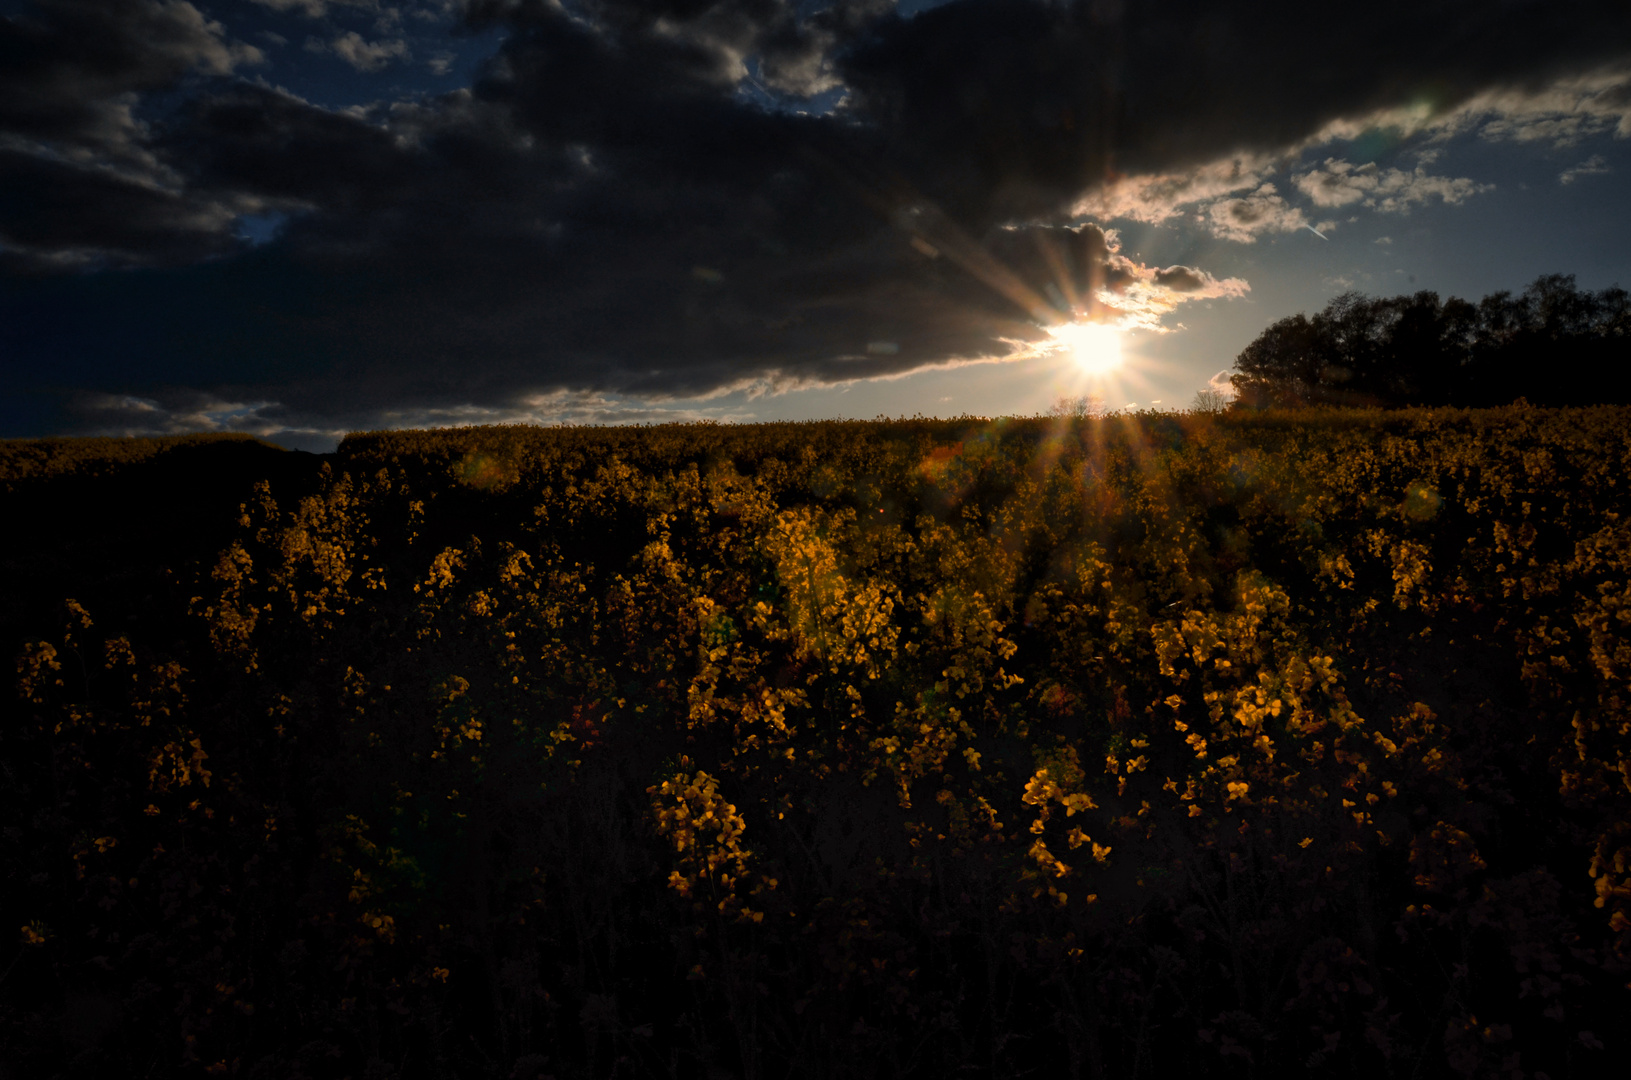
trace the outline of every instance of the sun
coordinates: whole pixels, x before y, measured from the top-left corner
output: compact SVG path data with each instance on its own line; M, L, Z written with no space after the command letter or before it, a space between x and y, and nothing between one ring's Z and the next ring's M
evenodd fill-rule
M1088 322L1073 322L1049 328L1049 332L1073 353L1079 368L1088 375L1101 375L1118 368L1122 362L1121 335L1116 328L1108 324Z

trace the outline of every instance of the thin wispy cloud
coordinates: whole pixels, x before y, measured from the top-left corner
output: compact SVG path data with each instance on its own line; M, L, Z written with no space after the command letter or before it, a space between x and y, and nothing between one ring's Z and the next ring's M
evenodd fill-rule
M1590 158L1560 173L1558 178L1560 183L1566 185L1572 184L1581 177L1607 174L1613 171L1601 155L1592 155Z
M1320 167L1293 176L1293 183L1316 207L1333 208L1357 204L1386 213L1405 213L1411 206L1437 199L1454 205L1473 195L1493 190L1494 184L1480 183L1469 178L1454 178L1429 174L1423 166L1411 171L1379 167L1373 162L1356 165L1345 160L1328 157Z
M393 61L411 59L411 53L407 42L401 38L369 41L354 31L348 31L327 42L319 42L307 46L314 51L330 51L360 72L372 73L380 71Z

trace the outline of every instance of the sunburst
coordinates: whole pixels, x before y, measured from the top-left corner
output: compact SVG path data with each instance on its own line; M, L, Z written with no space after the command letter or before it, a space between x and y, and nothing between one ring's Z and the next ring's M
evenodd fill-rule
M1122 345L1120 331L1114 326L1104 323L1083 321L1062 324L1049 328L1049 333L1072 352L1082 373L1092 376L1104 375L1120 367L1122 363Z

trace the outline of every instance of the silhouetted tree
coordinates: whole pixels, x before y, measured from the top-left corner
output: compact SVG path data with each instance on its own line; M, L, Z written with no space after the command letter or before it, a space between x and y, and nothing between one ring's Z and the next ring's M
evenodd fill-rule
M1631 297L1617 286L1594 293L1577 288L1573 275L1545 275L1514 297L1506 291L1487 296L1476 305L1452 296L1443 302L1435 292L1375 299L1356 292L1343 293L1312 317L1299 313L1267 327L1237 358L1233 380L1242 404L1255 407L1321 404L1402 406L1409 405L1495 406L1521 396L1540 404L1583 404L1631 401Z
M1191 404L1191 412L1215 415L1225 412L1231 401L1230 397L1222 391L1214 388L1208 387L1197 392Z
M1503 291L1486 297L1478 304L1478 340L1466 371L1463 403L1481 405L1504 403L1519 394L1538 404L1583 404L1631 401L1631 296L1617 286L1594 293L1577 289L1572 274L1540 276L1516 298Z
M1047 411L1050 417L1076 418L1102 417L1108 411L1102 394L1060 397Z

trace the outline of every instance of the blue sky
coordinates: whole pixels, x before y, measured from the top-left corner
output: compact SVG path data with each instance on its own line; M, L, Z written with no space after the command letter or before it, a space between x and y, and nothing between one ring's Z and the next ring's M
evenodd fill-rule
M523 420L543 423L1036 413L1064 395L1100 394L1111 407L1183 408L1268 324L1352 289L1380 296L1426 290L1473 299L1560 271L1590 290L1631 282L1631 15L1612 3L1389 5L1309 16L1302 4L943 3L626 0L237 0L0 0L0 436L239 429L316 450L360 428ZM1063 341L1078 322L1118 328L1122 366L1090 374Z

